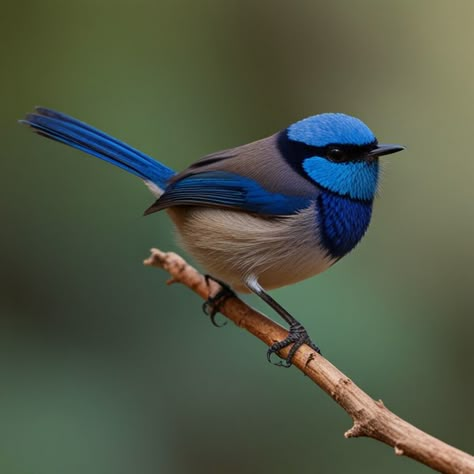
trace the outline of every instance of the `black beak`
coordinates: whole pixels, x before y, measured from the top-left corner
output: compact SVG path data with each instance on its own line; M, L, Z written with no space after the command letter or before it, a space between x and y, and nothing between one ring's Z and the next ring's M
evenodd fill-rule
M367 154L371 157L378 157L380 156L392 154L401 151L405 149L405 147L403 146L391 144L379 144Z

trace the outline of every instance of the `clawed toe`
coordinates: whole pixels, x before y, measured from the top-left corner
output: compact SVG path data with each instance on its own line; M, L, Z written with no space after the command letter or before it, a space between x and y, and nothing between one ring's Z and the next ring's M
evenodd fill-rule
M321 353L319 347L314 344L310 338L305 328L299 323L295 323L290 326L290 330L288 336L283 340L275 343L267 350L267 360L275 365L287 368L291 367L293 358L298 349L304 344L306 344L319 354ZM278 354L280 350L292 344L292 346L286 359L276 362L272 362L271 357L274 353Z
M216 316L219 311L219 306L223 301L221 296L220 298L218 293L215 297L210 297L203 303L202 308L203 312L210 318L212 324L216 327L222 327L226 325L228 321L224 321L222 324L216 323Z
M209 284L209 280L212 280L218 283L221 287L217 294L213 296L209 296L207 300L203 303L202 308L204 313L209 316L212 324L216 327L221 327L227 325L227 320L220 324L216 322L216 316L219 311L220 307L228 298L236 296L234 292L228 285L221 281L216 279L209 275L205 275L205 279L207 284Z

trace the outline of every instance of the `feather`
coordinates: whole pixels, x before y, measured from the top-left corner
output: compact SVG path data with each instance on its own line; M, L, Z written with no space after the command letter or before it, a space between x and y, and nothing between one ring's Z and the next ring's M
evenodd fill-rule
M302 175L295 173L291 165L282 155L278 141L279 133L269 137L238 147L207 155L171 179L170 183L180 180L188 176L209 171L223 171L233 173L250 179L259 183L263 188L272 193L313 198L318 194L318 187L306 174Z
M261 285L266 289L276 288L294 283L320 273L336 262L320 244L318 232L318 220L314 204L309 207L290 216L263 218L259 216L227 209L196 207L172 207L167 210L177 227L180 243L209 273L231 285L236 291L249 292L244 282L249 275L256 275Z
M164 188L168 180L175 174L173 170L141 152L105 133L71 117L50 109L36 107L36 113L28 114L25 119L20 122L29 126L40 135L68 145L113 164L145 180L151 181L160 188Z
M301 196L291 196L279 193L269 192L254 180L236 174L223 171L209 171L186 176L180 180L174 181L166 188L165 192L144 214L149 214L172 206L195 205L230 208L265 215L290 215L309 206L312 201L310 198Z

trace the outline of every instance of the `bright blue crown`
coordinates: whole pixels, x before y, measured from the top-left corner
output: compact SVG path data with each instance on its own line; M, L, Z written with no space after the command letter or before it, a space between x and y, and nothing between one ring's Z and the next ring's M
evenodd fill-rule
M354 117L339 113L325 113L306 118L291 125L288 129L288 137L292 140L305 143L306 145L318 147L324 147L330 144L352 145L361 146L370 144L375 142L376 138L370 129L360 120Z

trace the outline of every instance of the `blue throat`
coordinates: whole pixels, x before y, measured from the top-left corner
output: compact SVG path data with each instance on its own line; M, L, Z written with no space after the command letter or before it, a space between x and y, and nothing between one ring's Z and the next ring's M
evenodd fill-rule
M324 248L332 258L339 259L351 251L357 245L364 235L370 222L372 211L372 200L368 201L361 201L338 195L330 191L323 190L318 196L316 203L321 243Z
M307 173L322 189L317 201L317 208L320 230L321 243L331 256L338 259L350 252L364 236L370 222L373 202L377 187L379 168L378 163L362 161L358 162L335 163L319 157L311 157L303 161L303 168Z
M313 180L321 186L322 190L317 199L317 209L321 242L331 257L339 259L351 251L359 242L366 232L371 219L373 199L376 191L378 178L378 164L365 162L334 163L319 157L307 158L303 163L303 168Z

